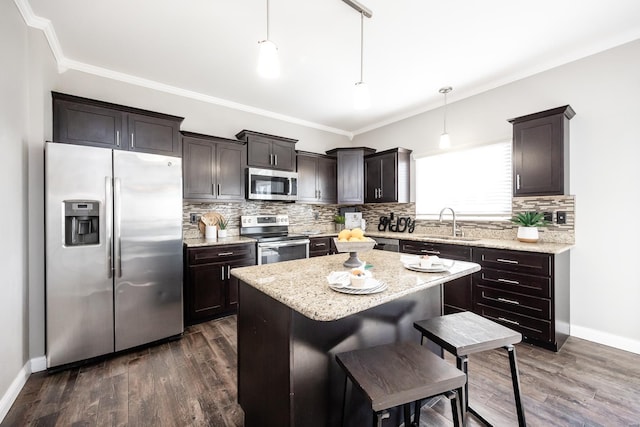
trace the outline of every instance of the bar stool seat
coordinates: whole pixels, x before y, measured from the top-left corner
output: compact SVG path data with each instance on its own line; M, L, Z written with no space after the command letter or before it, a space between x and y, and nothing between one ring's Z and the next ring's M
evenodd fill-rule
M524 411L521 400L519 374L514 344L522 340L521 334L497 323L471 312L460 312L415 322L414 327L422 333L421 345L425 337L438 345L455 356L457 367L468 375L468 356L474 353L501 348L506 349L508 353L519 427L526 426ZM492 425L469 406L468 391L468 381L464 387L462 402L463 412L471 412L487 425Z
M347 382L349 380L366 395L371 404L373 414L373 426L381 426L387 410L399 406L404 406L405 426L411 426L410 413L410 403L438 395L444 395L451 400L454 424L460 426L461 406L459 397L466 382L465 374L417 343L405 342L340 353L336 355L337 362L346 373L343 401L343 426L346 406Z

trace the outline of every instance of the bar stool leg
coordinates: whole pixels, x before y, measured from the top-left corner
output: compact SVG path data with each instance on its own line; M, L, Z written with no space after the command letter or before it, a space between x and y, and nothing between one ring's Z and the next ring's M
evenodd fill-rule
M455 391L446 392L444 396L450 400L451 404L452 414L454 427L459 427L464 424L461 424L461 412L462 408L460 402L460 394L463 389L459 389Z
M413 424L417 427L419 426L420 421L420 417L422 402L422 400L417 400L415 403L414 417L414 421Z
M518 368L515 348L512 344L504 347L507 351L509 356L510 367L515 400L517 412L518 419L518 423L519 427L526 427L525 415L521 400L520 389L519 371Z
M347 375L345 375L345 379L343 393L342 409L341 426L343 427L345 426L346 408L347 394L347 390L348 382L349 380Z

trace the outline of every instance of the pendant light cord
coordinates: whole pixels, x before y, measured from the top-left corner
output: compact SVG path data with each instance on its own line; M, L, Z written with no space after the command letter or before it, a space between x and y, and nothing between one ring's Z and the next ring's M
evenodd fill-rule
M266 0L266 39L269 40L270 40L269 23L269 0Z
M447 114L447 93L449 92L445 92L444 95L444 102L445 100L444 111L444 132L442 133L448 133L446 132Z
M364 37L364 33L363 29L364 25L364 12L362 11L360 12L361 16L361 47L360 45L361 50L360 73L360 82L363 82L363 61Z

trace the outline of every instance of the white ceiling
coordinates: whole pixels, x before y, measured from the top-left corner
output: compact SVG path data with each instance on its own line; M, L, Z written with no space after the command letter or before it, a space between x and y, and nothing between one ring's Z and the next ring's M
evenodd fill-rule
M341 0L270 0L270 39L279 46L282 74L278 80L263 80L255 73L259 41L266 37L266 0L14 0L30 25L44 29L60 67L78 69L208 101L341 133L354 134L443 105L439 87L450 85L454 88L448 99L454 101L603 50L640 38L640 1L636 0L359 0L374 13L364 24L364 80L371 87L372 107L362 113L352 109L352 87L359 79L360 15Z

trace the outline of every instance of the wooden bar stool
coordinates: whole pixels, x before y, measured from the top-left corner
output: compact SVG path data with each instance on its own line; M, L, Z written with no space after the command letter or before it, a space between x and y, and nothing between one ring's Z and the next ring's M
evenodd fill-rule
M421 345L425 337L437 344L455 356L457 367L468 375L468 355L488 350L496 349L502 347L508 351L509 360L519 427L526 426L524 410L521 402L519 374L514 344L520 342L522 338L521 334L490 320L471 312L461 312L428 319L414 323L414 327L422 333ZM468 391L468 382L464 385L463 404L464 412L470 412L487 425L492 425L469 406Z
M444 395L451 400L454 425L460 426L462 408L459 397L466 382L465 374L417 343L405 342L340 353L336 355L337 363L342 367L346 374L343 398L343 413L342 422L344 426L348 379L365 394L371 403L373 414L373 427L382 426L382 420L388 417L387 410L402 405L404 410L404 426L412 426L410 403L438 395Z

